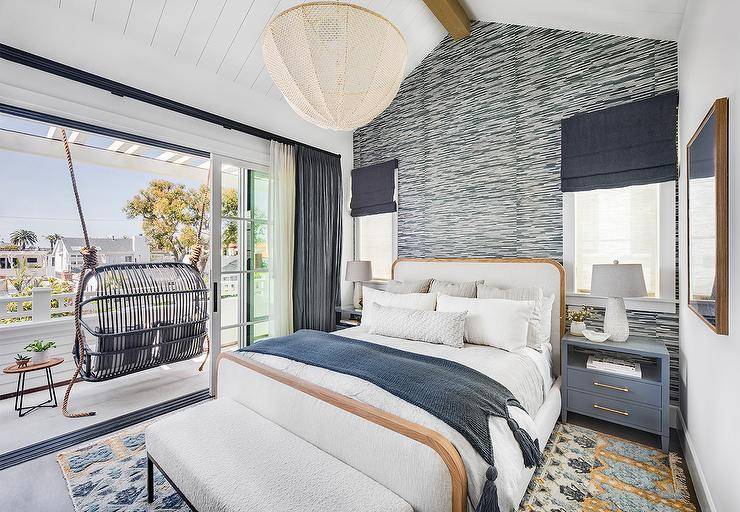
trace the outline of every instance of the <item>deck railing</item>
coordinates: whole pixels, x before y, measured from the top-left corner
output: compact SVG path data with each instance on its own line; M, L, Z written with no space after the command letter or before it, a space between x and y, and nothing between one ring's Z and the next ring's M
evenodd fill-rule
M33 322L41 322L49 320L56 315L66 313L70 313L74 311L74 292L52 294L52 288L46 288L38 287L32 289L32 295L20 297L0 297L0 319L27 319Z

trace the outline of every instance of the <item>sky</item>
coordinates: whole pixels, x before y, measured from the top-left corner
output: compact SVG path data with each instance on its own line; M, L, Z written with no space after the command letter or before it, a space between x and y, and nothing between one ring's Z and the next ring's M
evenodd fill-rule
M29 229L37 234L39 247L48 247L45 235L57 233L63 236L81 237L81 230L66 162L62 159L0 150L0 241L8 243L11 232L17 229ZM162 175L75 162L75 172L90 237L125 236L134 236L142 232L140 219L128 220L122 210L125 203L154 179L161 179ZM178 180L188 187L198 186L194 180ZM174 181L168 175L167 180Z

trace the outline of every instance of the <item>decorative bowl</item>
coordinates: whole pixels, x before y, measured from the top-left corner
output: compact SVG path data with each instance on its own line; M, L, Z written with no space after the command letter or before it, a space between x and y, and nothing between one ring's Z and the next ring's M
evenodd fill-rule
M602 332L599 332L591 330L583 330L583 336L590 341L600 343L605 341L609 338L610 334Z

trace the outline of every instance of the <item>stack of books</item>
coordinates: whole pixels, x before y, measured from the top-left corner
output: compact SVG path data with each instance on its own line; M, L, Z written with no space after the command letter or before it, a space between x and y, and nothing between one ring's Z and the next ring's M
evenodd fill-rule
M341 319L338 324L343 326L350 327L355 327L360 325L360 323L361 323L359 319Z
M641 378L642 375L640 363L632 361L601 355L590 355L586 363L587 368L632 377Z

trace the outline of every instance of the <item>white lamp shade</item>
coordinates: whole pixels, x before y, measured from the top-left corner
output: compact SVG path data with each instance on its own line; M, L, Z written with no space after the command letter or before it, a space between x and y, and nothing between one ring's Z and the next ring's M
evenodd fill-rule
M362 282L372 280L372 269L370 261L354 260L352 261L348 261L346 266L345 281Z
M611 264L595 264L592 268L591 295L609 297L642 297L647 295L643 272L641 264L620 264L616 262Z

